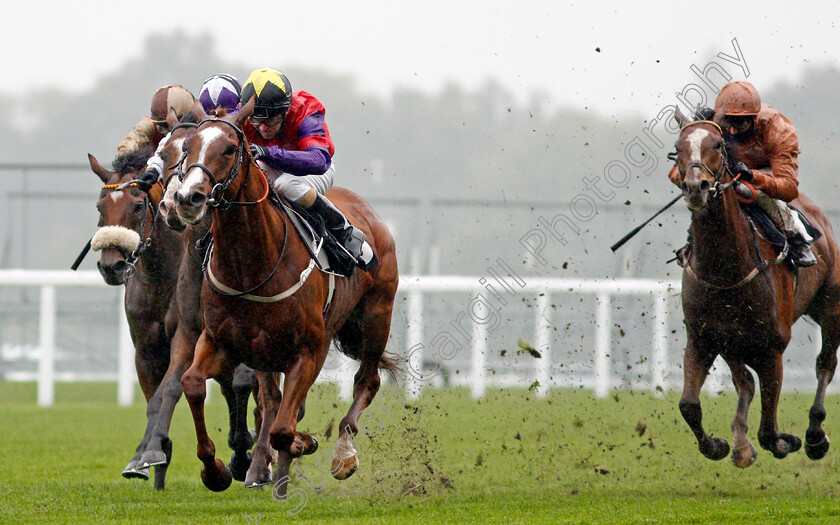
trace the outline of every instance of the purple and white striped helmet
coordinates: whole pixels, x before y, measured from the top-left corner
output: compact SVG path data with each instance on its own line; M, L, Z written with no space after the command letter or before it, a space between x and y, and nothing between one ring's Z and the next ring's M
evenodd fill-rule
M200 91L199 98L206 112L208 112L219 107L224 108L227 113L233 113L239 109L241 87L240 83L234 76L227 74L217 74L208 78L203 84Z

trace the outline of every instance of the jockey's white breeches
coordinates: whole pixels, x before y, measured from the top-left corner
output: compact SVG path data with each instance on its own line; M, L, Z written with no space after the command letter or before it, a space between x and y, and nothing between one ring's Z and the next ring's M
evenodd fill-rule
M323 195L332 187L335 173L335 161L331 162L329 169L324 174L316 175L315 174L300 176L294 175L273 169L260 160L258 164L267 174L269 180L274 179L273 185L276 191L291 201L298 202L310 189L314 189L319 194Z

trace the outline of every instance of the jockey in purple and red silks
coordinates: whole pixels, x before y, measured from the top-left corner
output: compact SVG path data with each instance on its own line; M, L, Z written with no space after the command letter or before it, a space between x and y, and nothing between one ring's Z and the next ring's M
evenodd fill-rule
M239 109L241 86L239 82L234 76L227 74L216 74L206 79L201 88L198 98L207 114L219 108L224 109L227 114L234 113ZM149 186L158 182L163 171L163 160L159 155L167 143L169 130L163 116L166 136L158 140L157 148L154 155L147 162L146 170L139 179ZM184 113L193 109L194 99L192 103ZM184 114L178 114L179 120ZM180 112L176 107L176 113Z
M253 113L243 128L254 158L270 168L267 172L278 192L309 211L322 217L328 230L356 260L363 269L366 263L362 258L365 235L350 224L342 214L324 195L333 184L335 169L333 158L335 150L325 119L325 108L319 100L305 91L292 92L289 79L281 72L271 67L253 71L242 88L241 105L245 104L253 97L255 101Z

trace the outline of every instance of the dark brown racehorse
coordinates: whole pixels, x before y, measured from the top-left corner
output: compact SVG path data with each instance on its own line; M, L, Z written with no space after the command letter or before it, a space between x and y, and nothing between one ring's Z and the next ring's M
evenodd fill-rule
M93 248L101 251L98 267L107 283L113 285L126 284L125 309L136 352L135 362L141 387L147 400L147 429L132 459L123 471L124 477L148 479L148 468L155 465L155 488L164 489L166 469L171 459L171 443L168 432L174 406L181 394L180 377L191 361L192 351L201 328L196 329L190 342L189 321L200 326L199 301L201 273L196 269L192 290L188 287L189 280L181 268L185 259L198 259L194 266L199 267L202 254L195 254L187 239L166 227L157 211L163 188L159 183L146 192L140 190L136 183L129 185L144 168L149 152L137 152L116 157L113 172L104 169L93 156L89 156L91 167L104 183L97 206L100 213L100 228L92 242ZM238 479L243 479L248 466L248 450L253 442L246 421L248 399L256 384L253 372L244 368L218 378L229 407L231 428L229 443L235 452L231 462ZM189 347L187 366L182 365L185 345Z
M813 202L801 193L791 204L803 211L823 235L812 247L819 261L815 266L799 269L797 277L779 258L779 254L752 229L746 215L740 209L726 161L727 151L721 129L712 121L688 121L678 110L676 118L682 128L676 143L682 191L692 216L690 256L683 275L682 298L687 334L687 345L684 358L684 390L679 405L681 412L697 439L701 454L716 461L727 456L730 448L726 440L708 435L703 427L699 394L713 361L719 354L729 366L738 396L736 413L731 426L733 433L733 461L737 467L747 467L755 460L756 452L747 435L747 413L756 388L751 369L758 375L762 410L758 436L760 446L780 458L801 448L801 440L794 435L778 432L776 416L783 376L782 355L790 340L792 324L804 314L813 318L822 327L822 347L817 362L817 391L806 436L805 451L811 459L820 459L828 452L829 441L821 426L825 418L824 397L837 365L836 351L840 340L840 255L828 219Z
M271 446L293 458L317 450L317 441L310 435L297 431L297 415L326 358L331 341L336 337L342 351L362 362L355 378L354 401L340 424L340 434L333 460L332 475L340 480L352 475L359 463L352 441L361 412L373 399L380 385L379 369L395 370L395 360L385 354L398 276L394 242L385 224L365 201L350 191L334 188L328 196L365 233L381 265L370 273L357 270L351 278L337 280L332 298L329 277L311 266L311 257L284 214L265 198L269 185L251 157L241 127L253 110L253 99L234 116L203 120L195 134L187 139L182 185L176 194L177 212L187 223L199 223L212 205L215 209L211 219L215 245L207 272L228 289L245 291L253 300L229 293L218 293L205 282L202 292L202 307L205 325L196 347L194 362L181 381L194 417L204 485L214 491L226 489L232 480L225 463L215 458L215 447L206 430L204 416L205 381L241 363L265 372L284 372L283 398L270 429Z

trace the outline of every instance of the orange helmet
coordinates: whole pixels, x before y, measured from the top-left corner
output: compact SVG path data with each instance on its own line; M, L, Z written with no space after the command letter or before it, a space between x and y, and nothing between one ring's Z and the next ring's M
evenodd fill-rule
M758 92L754 86L750 83L745 81L736 81L725 84L718 94L715 103L715 112L719 112L723 105L726 116L754 116L759 113L761 105L761 100Z

